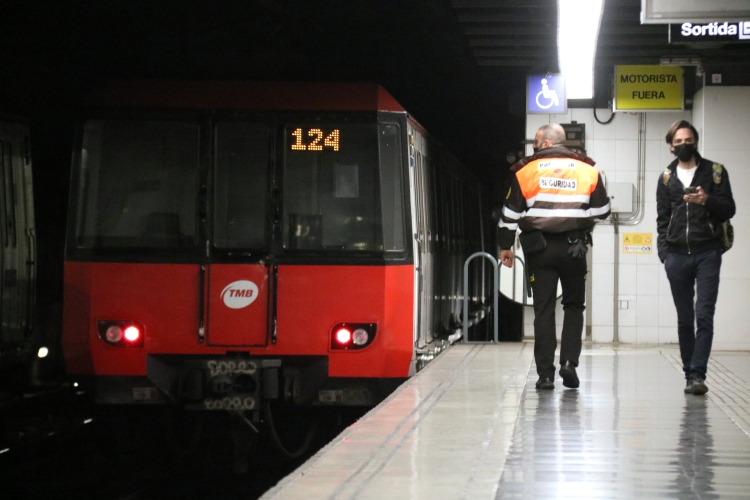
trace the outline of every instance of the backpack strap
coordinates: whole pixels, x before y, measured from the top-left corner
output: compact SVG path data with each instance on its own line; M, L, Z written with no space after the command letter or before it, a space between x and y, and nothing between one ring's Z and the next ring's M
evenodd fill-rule
M662 181L664 185L667 185L670 179L671 175L671 170L668 168L666 168L663 173L662 176Z
M721 179L723 172L724 169L722 164L717 163L713 163L712 170L712 176L714 184L719 184L721 183Z

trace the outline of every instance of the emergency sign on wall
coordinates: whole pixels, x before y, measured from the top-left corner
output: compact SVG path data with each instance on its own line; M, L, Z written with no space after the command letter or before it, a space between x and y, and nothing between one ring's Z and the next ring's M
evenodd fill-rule
M623 233L622 246L622 252L626 254L652 254L654 245L653 234L651 233Z
M532 114L555 114L567 112L567 102L564 77L560 74L553 75L543 75L529 76L527 84L527 113Z
M683 69L678 66L640 65L620 65L615 67L615 90L614 111L621 111L682 110L684 106L683 89Z

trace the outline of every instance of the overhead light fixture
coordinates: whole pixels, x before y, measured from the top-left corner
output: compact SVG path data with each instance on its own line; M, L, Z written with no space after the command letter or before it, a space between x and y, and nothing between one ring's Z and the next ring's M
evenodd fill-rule
M572 99L587 99L593 97L594 77L594 60L604 0L558 0L558 54L560 70L565 77L567 98Z

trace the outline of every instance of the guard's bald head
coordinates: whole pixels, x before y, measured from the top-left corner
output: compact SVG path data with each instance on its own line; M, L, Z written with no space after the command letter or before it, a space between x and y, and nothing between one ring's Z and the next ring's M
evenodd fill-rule
M556 123L544 125L537 130L541 135L542 140L547 140L553 145L562 145L565 140L565 132L562 126Z

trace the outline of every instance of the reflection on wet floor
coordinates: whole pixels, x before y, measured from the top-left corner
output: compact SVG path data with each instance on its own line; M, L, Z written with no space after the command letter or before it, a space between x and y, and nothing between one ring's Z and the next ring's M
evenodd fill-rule
M615 349L611 346L588 346L584 351L578 371L582 386L577 390L564 389L558 377L554 391L535 391L536 374L531 344L455 345L402 387L381 405L267 494L263 498L495 498L500 499L585 498L697 498L750 498L750 390L750 353L714 353L710 361L706 396L686 395L676 347Z

